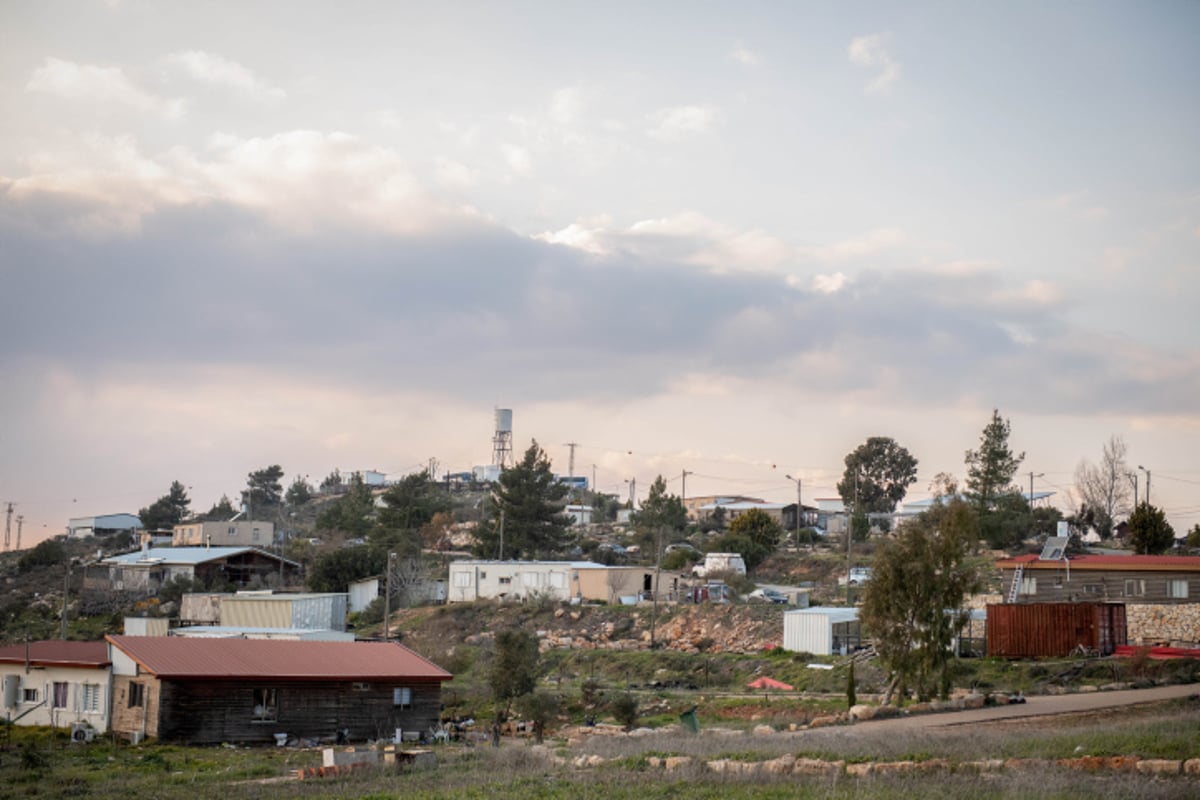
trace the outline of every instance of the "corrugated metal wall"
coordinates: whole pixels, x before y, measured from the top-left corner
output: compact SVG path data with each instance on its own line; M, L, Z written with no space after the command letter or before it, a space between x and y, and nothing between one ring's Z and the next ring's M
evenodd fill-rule
M1043 603L1039 604L1005 604L989 605L987 609L987 655L1011 658L1044 657L1063 657L1081 646L1108 656L1116 646L1126 644L1125 606L1121 604L1101 603Z
M339 594L290 598L279 596L251 598L234 596L225 598L222 605L221 624L228 627L289 628L308 630L345 630L347 607L347 596Z
M831 655L831 625L828 617L817 614L784 613L784 649L793 652L805 652L817 655Z

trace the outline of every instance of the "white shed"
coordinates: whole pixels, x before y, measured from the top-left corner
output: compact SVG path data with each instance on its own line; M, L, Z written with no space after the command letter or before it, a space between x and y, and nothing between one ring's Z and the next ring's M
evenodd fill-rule
M804 652L821 655L843 654L860 643L862 638L857 608L825 607L791 610L784 613L783 649L793 652Z

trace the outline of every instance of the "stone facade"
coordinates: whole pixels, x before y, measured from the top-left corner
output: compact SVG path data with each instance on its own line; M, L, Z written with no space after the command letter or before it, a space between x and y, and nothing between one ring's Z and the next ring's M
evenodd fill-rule
M1200 643L1200 603L1182 604L1127 604L1126 609L1128 643L1136 645L1164 644L1174 646L1183 646Z

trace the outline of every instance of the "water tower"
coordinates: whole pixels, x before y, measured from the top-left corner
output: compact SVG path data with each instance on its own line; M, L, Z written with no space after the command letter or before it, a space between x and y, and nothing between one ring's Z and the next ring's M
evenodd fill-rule
M495 409L495 430L493 438L493 458L492 465L500 470L513 466L512 429L512 409Z

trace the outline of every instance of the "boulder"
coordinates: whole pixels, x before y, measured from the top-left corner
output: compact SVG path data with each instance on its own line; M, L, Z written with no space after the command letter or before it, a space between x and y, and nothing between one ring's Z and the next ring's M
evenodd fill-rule
M1179 760L1167 759L1142 759L1137 763L1136 768L1139 773L1154 775L1179 775L1182 770L1182 762Z

